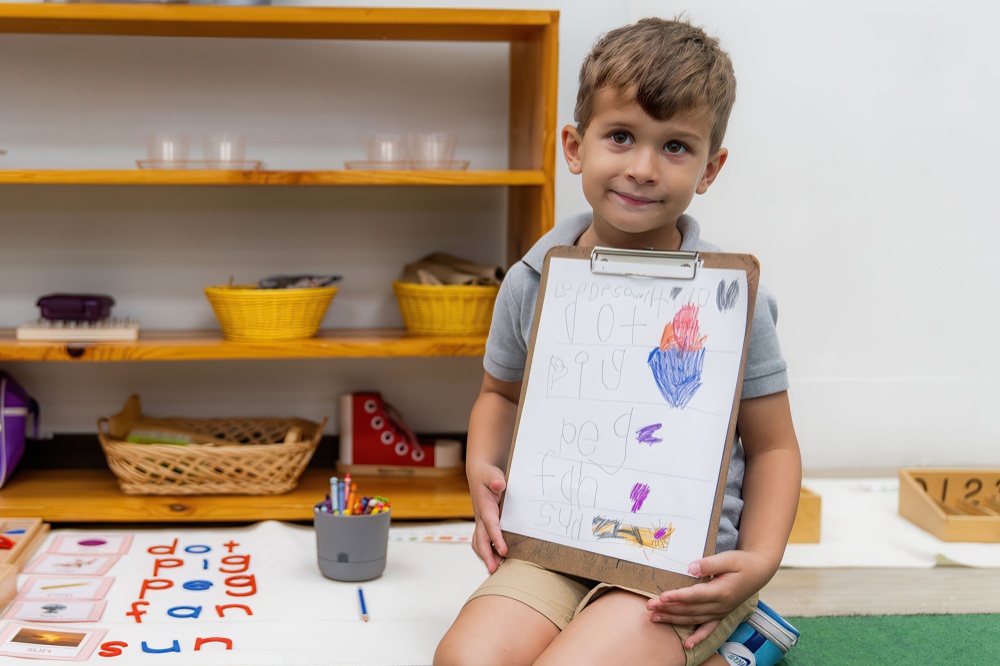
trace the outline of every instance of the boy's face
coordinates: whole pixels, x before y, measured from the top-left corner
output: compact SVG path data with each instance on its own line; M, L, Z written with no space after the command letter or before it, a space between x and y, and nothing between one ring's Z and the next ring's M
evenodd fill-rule
M711 114L682 115L663 121L652 119L634 100L624 99L613 90L605 89L596 93L591 120L582 138L574 126L564 128L562 134L564 155L572 173L582 176L583 193L594 211L593 224L581 239L580 244L632 248L677 249L682 241L675 222L689 205L695 193L701 194L707 191L725 162L728 153L724 148L710 155Z

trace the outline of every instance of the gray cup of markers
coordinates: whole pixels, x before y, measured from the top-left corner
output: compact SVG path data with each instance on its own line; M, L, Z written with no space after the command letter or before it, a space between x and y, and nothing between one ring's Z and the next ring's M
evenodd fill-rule
M319 569L325 577L338 581L353 582L371 580L381 576L385 568L391 512L361 515L339 515L317 512L314 517Z

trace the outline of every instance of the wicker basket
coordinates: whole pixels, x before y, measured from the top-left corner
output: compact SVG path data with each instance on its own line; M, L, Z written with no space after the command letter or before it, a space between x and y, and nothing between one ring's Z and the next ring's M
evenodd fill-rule
M176 495L233 494L260 495L285 493L294 488L320 441L326 421L319 423L298 419L194 419L172 418L155 419L143 416L138 396L131 396L120 414L98 420L99 439L111 471L115 474L122 492L132 495ZM212 444L183 445L169 444L138 444L124 441L135 424L147 428L163 427L203 434ZM294 427L302 433L298 441L282 441Z
M218 319L225 339L236 341L277 341L312 337L316 334L328 307L337 291L337 287L326 287L291 289L260 289L252 285L209 286L204 290Z
M489 331L495 301L499 290L499 286L425 285L396 281L393 286L406 328L412 334L435 336L484 335Z

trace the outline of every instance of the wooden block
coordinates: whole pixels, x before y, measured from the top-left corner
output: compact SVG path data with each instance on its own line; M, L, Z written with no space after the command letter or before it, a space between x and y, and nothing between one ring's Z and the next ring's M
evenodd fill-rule
M907 469L900 469L899 514L944 541L992 543L1000 543L1000 517L992 507L995 495L1000 489L1000 469L947 469L925 468Z
M5 518L0 520L0 534L14 542L14 547L0 550L0 565L12 565L18 572L25 566L44 541L50 526L39 518Z
M791 533L789 539L789 543L819 543L821 539L821 497L803 486L800 491L799 503Z
M3 610L11 600L15 597L17 590L17 579L18 571L16 567L8 564L0 564L0 610Z

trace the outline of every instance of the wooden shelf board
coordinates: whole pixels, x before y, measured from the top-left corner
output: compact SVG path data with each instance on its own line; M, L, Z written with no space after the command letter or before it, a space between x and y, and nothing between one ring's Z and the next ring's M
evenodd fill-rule
M309 171L273 171L124 169L118 170L61 169L19 170L0 170L0 184L135 185L184 185L337 186L540 186L546 182L544 172L534 170L462 170L446 171L419 170L375 171L353 170Z
M21 469L10 479L0 495L0 517L37 517L46 522L243 522L263 520L312 521L314 503L321 501L329 491L329 477L336 472L328 468L308 468L293 491L279 495L126 495L120 491L116 479L110 470L50 469ZM473 516L467 483L463 473L451 476L434 478L408 477L355 477L359 486L390 498L394 518L401 520L434 520L468 518Z
M158 36L321 39L374 39L440 41L514 41L532 38L557 24L559 12L521 10L430 9L304 7L223 7L179 5L49 4L16 4L0 4L0 32L42 34L147 35Z
M271 342L266 341L244 342L225 341L219 331L141 331L139 341L111 342L74 342L18 341L14 329L0 329L0 360L17 361L160 361L317 358L379 358L402 357L481 356L485 349L486 336L457 336L451 337L411 336L401 329L330 330L321 332L315 337L296 340Z

